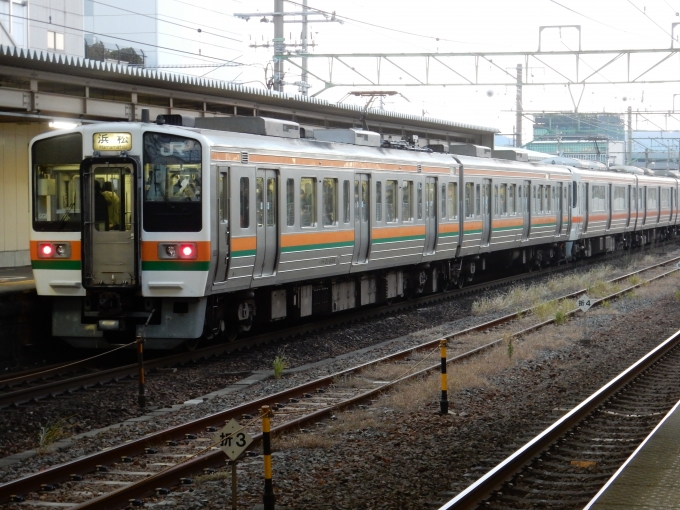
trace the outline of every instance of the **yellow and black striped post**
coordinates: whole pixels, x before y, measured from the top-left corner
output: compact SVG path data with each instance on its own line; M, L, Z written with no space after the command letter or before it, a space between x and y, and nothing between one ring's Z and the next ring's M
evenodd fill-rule
M444 415L448 414L447 382L447 359L446 348L447 344L446 340L441 340L439 345L440 349L441 365L441 389L440 412L443 416Z
M270 406L264 406L261 408L262 422L262 426L263 440L262 438L264 461L264 473L265 477L263 501L264 505L264 510L274 510L275 506L275 498L273 490L272 475L271 450L270 423Z
M139 373L138 390L138 405L141 407L145 407L146 400L145 395L145 375L144 371L143 350L144 340L142 335L138 335L136 339L137 345L138 369Z

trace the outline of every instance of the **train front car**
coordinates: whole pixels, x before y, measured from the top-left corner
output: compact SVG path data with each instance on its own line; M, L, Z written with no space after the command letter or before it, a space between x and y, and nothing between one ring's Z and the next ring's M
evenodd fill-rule
M205 291L210 259L207 195L207 183L203 181L204 161L209 154L208 143L197 133L168 126L133 123L86 125L70 132L52 133L36 137L31 144L31 206L33 219L31 234L31 256L38 295L52 296L52 334L77 347L102 347L131 342L143 331L148 348L170 348L202 335L206 304Z

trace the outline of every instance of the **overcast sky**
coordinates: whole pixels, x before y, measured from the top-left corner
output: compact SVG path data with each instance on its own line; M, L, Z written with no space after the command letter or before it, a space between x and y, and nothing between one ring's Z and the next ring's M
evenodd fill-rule
M309 0L309 6L330 12L335 11L344 23L314 23L309 26L316 46L311 53L452 52L529 51L538 49L538 27L549 25L581 25L581 45L584 50L617 49L670 48L672 23L680 23L680 0L478 0L474 1L444 0ZM263 88L267 64L271 62L273 49L252 49L248 45L268 43L273 37L273 25L252 17L248 22L233 17L233 13L273 11L274 0L204 0L190 15L193 21L200 13L205 16L205 27L199 39L204 43L201 54L233 59L247 65L212 71L208 68L191 72L221 79L233 79ZM403 96L388 98L385 109L498 128L504 133L512 133L515 122L515 86L467 86L463 87L376 87L400 91ZM662 84L589 85L585 89L579 107L580 112L624 112L629 105L643 113L637 119L639 129L680 129L680 96L677 101L678 115L654 115L644 112L673 110L673 94L680 93L678 83ZM572 99L566 86L524 86L523 109L539 111L574 110ZM548 51L578 49L579 40L576 29L544 31L541 48ZM673 56L647 76L654 79L680 79L680 56ZM596 75L598 81L607 82L625 77L624 57L614 66ZM529 67L530 80L542 82L555 77L555 72L535 61ZM590 74L606 62L602 56L584 57L580 65L581 73ZM341 100L350 89L337 87L324 91L317 97L333 102ZM422 77L425 71L423 60L399 61L408 72ZM299 41L301 24L287 23L285 27L286 43ZM523 63L521 56L495 60L498 66L514 74L516 64ZM486 61L480 65L480 76L498 79L499 70ZM661 59L665 54L634 62L632 75ZM310 71L327 73L328 62L324 59L310 59ZM299 70L287 64L286 82L299 81ZM396 68L382 70L394 79L413 80ZM337 78L351 79L352 73L336 63L334 69ZM526 119L523 129L525 143L531 139L531 124ZM215 34L228 34L242 42L209 36L211 26ZM375 61L362 63L366 72L375 72ZM300 11L298 5L285 1L285 11ZM177 3L177 14L189 7L177 0L163 0ZM431 69L432 76L445 77L447 71ZM310 94L320 92L321 84L316 80ZM289 84L284 91L296 95L297 87ZM582 89L573 86L572 93L577 101ZM350 98L345 100L363 105L363 100ZM566 60L560 70L572 69ZM473 69L460 69L470 77Z

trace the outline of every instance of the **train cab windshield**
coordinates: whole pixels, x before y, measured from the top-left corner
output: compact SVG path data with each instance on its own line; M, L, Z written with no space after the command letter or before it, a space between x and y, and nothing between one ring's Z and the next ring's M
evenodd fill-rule
M167 134L147 132L144 136L144 230L149 231L201 231L201 214L200 205L202 198L202 146L197 140Z
M32 154L32 163L33 223L35 231L79 231L81 227L81 206L80 165L82 158L82 136L79 132L40 140L33 143Z

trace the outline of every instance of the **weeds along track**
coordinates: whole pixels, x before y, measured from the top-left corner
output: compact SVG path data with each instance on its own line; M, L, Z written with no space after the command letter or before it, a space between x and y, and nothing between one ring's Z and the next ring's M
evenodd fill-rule
M152 373L157 370L181 366L188 363L203 362L225 357L232 353L306 334L315 331L378 317L482 292L521 282L613 261L610 257L592 259L569 265L554 267L485 282L445 293L439 293L388 305L345 313L318 321L295 325L284 329L263 333L231 342L214 345L188 352L174 354L145 361L145 371ZM139 369L136 363L108 368L96 367L91 358L60 365L44 366L0 377L0 409L42 399L68 395L74 391L137 378ZM550 311L550 305L545 305L543 315ZM518 307L518 311L526 307L527 300L525 295L524 306ZM671 259L663 263L669 263L677 259ZM666 250L664 245L657 249Z
M33 501L43 507L51 502L63 506L71 504L78 508L117 508L125 506L132 499L166 496L153 496L159 487L168 492L205 470L224 467L225 456L215 445L214 435L228 420L237 419L255 439L252 450L261 438L257 418L263 405L273 409L272 432L276 434L311 426L349 407L367 405L391 388L408 380L422 380L426 374L436 374L440 367L438 348L441 338L425 342L415 349L411 348L316 380L306 384L128 442L88 456L0 485L0 503L22 502L22 508L31 508ZM539 317L539 306L461 331L454 332L443 337L450 343L459 339L458 351L464 351L448 359L449 364L458 362L510 339L553 322L556 318L546 320ZM594 300L596 305L604 303L639 286L677 271L664 266L676 262L675 258L639 270L598 285L605 294ZM475 333L492 329L503 337L489 343L488 339L472 339ZM559 302L566 303L587 289L583 289L563 297ZM574 309L563 312L567 315L576 313ZM612 286L618 286L615 292L609 292ZM641 274L654 273L643 279Z
M571 509L582 508L598 491L635 450L680 398L680 330L660 345L572 409L552 425L532 439L454 498L441 506L442 510L456 510L478 507L492 509L530 509L534 508Z

